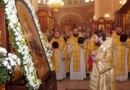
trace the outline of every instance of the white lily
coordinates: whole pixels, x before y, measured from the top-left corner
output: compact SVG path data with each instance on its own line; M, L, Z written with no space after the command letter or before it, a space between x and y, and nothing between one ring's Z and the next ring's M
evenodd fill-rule
M14 60L10 60L10 65L13 66L17 65L15 61Z
M5 60L4 59L3 64L6 68L8 64L8 62L9 61Z
M11 70L11 67L8 63L7 68L7 69Z

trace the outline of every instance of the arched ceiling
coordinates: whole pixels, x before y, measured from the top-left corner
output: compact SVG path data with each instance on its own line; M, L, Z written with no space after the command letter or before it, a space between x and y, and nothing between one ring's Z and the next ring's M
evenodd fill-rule
M81 6L83 7L78 7L64 8L59 9L59 11L56 15L55 13L56 19L57 24L61 24L67 22L65 23L71 22L75 22L77 26L78 25L81 25L82 23L86 23L90 22L90 18L92 21L92 19L94 15L94 6L92 3L91 5Z
M72 24L72 23L77 25L80 26L83 24L85 24L89 22L91 18L92 19L94 15L94 3L93 1L95 0L61 0L65 3L63 8L58 9L58 13L56 13L54 14L55 18L55 22L57 26L58 28L58 26L62 26L62 24ZM89 2L84 2L87 1ZM41 5L44 6L46 5Z
M74 23L78 25L81 24L82 20L82 17L79 15L75 13L70 13L66 14L63 14L58 20L59 25L61 23Z

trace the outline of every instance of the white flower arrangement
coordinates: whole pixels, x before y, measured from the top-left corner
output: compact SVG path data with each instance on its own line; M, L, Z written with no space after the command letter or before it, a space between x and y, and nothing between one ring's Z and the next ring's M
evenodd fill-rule
M36 73L36 67L35 69L34 64L32 58L30 54L30 51L25 39L24 35L21 29L21 26L18 20L17 14L17 10L15 4L15 0L3 0L3 3L5 7L4 8L6 16L6 18L8 21L8 29L11 33L11 35L13 39L13 41L15 44L13 45L15 49L18 53L20 58L22 61L22 63L24 74L25 75L28 82L27 84L30 89L32 89L37 90L39 87L41 83L41 81L38 77ZM38 24L38 20L34 10L29 0L24 0L25 2L28 6L31 11L31 13L34 19L34 21L36 25L40 38L46 54L47 56L48 61L50 65L50 67L52 67L51 58L51 53L52 53L50 48L47 47L51 47L48 44L45 40L43 36L43 34L40 28L40 25ZM5 64L7 63L5 62L4 62ZM11 63L14 64L16 63Z
M5 83L5 82L10 80L10 74L15 70L13 69L18 67L17 66L21 64L20 61L20 59L15 55L11 53L7 53L7 50L4 48L0 47L0 85L1 83Z
M5 6L4 10L5 8L5 11L6 17L9 22L8 23L8 27L10 28L8 28L11 33L12 37L14 37L13 39L15 43L15 46L14 47L18 53L22 56L21 58L23 63L22 64L22 65L24 69L23 72L24 70L24 75L25 75L28 82L28 84L27 84L30 89L33 88L34 90L38 89L41 83L41 82L40 78L39 80L37 75L36 72L36 68L34 66L34 62L33 64L32 58L29 52L30 52L30 51L25 40L25 38L21 29L21 26L18 20L17 15L17 10L15 4L15 0L3 0L3 2Z
M20 59L15 55L11 53L8 53L7 57L5 57L5 58L2 62L2 63L8 70L12 71L12 67L15 66L20 65ZM10 73L12 73L11 71Z
M4 48L0 47L0 55L2 55L6 56L7 52L8 51Z

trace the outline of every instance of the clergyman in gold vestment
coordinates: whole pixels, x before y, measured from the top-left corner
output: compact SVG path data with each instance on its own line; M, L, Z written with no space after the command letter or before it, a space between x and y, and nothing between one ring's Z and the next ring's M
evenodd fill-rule
M94 60L92 74L90 84L90 88L93 90L116 90L116 83L114 71L114 65L112 50L112 38L108 37L107 39L105 33L101 30L97 30L99 31L95 31L93 36L95 44L99 45L100 47L98 48L94 58L92 59Z
M49 43L52 45L53 49L52 52L53 50L52 59L53 67L56 72L56 76L57 80L61 80L65 78L66 77L65 68L65 61L63 59L63 50L65 43L65 42L62 36L61 35L60 31L56 30L54 33L54 37L52 39ZM54 48L52 44L57 42L58 43L57 48ZM55 47L55 44L54 45Z

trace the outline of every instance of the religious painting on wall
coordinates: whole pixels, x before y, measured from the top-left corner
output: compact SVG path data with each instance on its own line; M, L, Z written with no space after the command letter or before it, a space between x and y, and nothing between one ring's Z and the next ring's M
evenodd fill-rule
M65 33L68 34L70 30L71 30L69 26L66 26L65 29Z
M21 0L16 0L16 6L18 14L18 16L20 23L22 27L23 32L28 46L30 50L30 53L32 57L34 64L37 70L37 74L39 78L43 78L44 77L50 72L50 68L48 62L43 46L36 26L33 18L30 12L30 11L25 3Z
M101 16L98 20L99 23L98 28L100 30L104 30L105 28L105 19L102 17Z
M104 30L104 24L100 24L99 26L99 30Z
M51 32L54 27L54 18L52 10L50 9L48 13L49 17L48 15L48 30Z
M98 22L103 23L105 22L105 18L101 17L98 19Z
M111 25L110 24L106 24L106 28L107 30L111 30Z
M123 16L123 29L126 33L130 34L130 10L125 14Z

